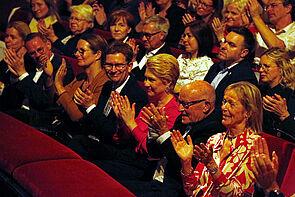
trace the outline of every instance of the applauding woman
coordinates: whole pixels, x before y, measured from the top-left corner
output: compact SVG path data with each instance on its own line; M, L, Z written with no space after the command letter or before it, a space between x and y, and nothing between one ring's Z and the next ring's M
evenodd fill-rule
M263 98L264 117L263 118L263 131L265 132L292 142L295 142L295 122L294 118L295 114L295 69L294 65L290 61L290 57L287 51L277 48L271 48L263 53L260 60L260 73L261 91Z
M239 82L226 87L222 108L223 116L222 124L227 128L227 132L214 135L209 139L206 146L202 142L199 146L195 144L195 151L190 137L188 135L188 145L185 141L179 131L174 131L171 135L171 140L175 150L181 159L182 165L182 169L181 173L183 180L184 188L187 195L196 196L239 196L243 194L246 189L250 187L254 179L253 173L251 170L251 150L254 140L261 137L257 134L261 132L262 122L262 102L260 93L257 87L247 82ZM200 161L194 171L191 162L193 156Z
M144 86L146 89L149 99L148 108L154 112L158 111L158 115L150 118L168 118L167 123L169 129L172 127L176 118L179 114L178 109L178 105L175 97L173 94L174 88L179 75L179 67L176 58L171 55L165 54L159 54L148 59L147 64L147 68L145 73L145 77ZM112 106L117 115L124 123L128 129L125 129L125 134L132 136L136 139L137 143L136 151L147 152L146 144L147 136L149 131L148 126L143 120L143 111L141 111L135 119L135 103L131 106L129 102L127 97L123 97L113 91L112 96Z

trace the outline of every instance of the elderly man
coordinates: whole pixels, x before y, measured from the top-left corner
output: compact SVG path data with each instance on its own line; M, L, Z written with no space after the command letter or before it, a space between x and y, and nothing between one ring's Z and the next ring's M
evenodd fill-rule
M151 196L180 196L183 192L181 178L179 173L181 166L180 161L176 153L170 140L170 132L167 128L167 124L164 113L163 115L160 109L159 112L152 112L147 108L143 108L147 115L145 120L149 120L148 123L152 129L149 134L147 145L149 157L154 159L146 160L145 169L139 169L139 167L130 166L128 167L124 166L125 163L120 164L116 163L116 168L120 168L121 172L116 172L116 170L106 166L107 172L138 196L145 194L149 194ZM214 105L215 103L215 93L213 88L208 82L202 81L196 81L186 85L180 90L179 99L179 110L181 114L176 120L174 126L171 130L179 130L185 138L188 135L190 135L194 144L205 143L209 137L218 132L223 132L224 128L221 123L216 114ZM126 170L130 174L124 173ZM197 164L196 160L193 161Z
M137 54L136 59L136 60L133 64L132 72L136 77L139 81L144 81L144 74L146 69L145 65L146 63L148 58L161 53L171 54L170 48L165 41L165 39L168 33L169 27L170 27L168 19L165 18L158 15L145 19L144 21L140 22L136 28L137 32L141 32L142 40L144 44L144 49L140 49Z
M295 33L295 23L292 19L292 12L294 12L294 5L293 0L274 0L262 1L265 3L264 7L270 23L270 26L266 25L262 19L259 13L259 5L257 0L250 0L248 3L248 7L250 14L257 29L259 33L257 35L257 41L259 45L259 49L257 51L258 58L265 49L273 47L277 47L288 50L295 50L295 39L294 41Z
M204 80L208 82L212 85L215 90L216 96L216 100L215 105L217 110L221 113L221 108L224 92L227 86L233 83L241 81L247 81L253 84L257 85L257 80L254 73L251 68L253 65L253 60L255 48L255 39L252 33L247 28L243 27L235 27L230 29L224 41L221 45L220 51L218 57L221 61L212 65L205 77Z

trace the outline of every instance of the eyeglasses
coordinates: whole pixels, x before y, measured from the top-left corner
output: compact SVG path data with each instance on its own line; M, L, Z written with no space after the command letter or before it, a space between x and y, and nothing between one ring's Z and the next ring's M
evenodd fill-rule
M75 17L69 17L69 20L74 21L74 20L78 22L85 21L87 20L85 19L79 19Z
M111 70L114 66L117 70L121 70L126 67L127 63L118 63L116 64L106 63L105 62L104 67L106 70Z
M30 56L34 56L38 53L37 52L40 54L44 54L44 47L41 47L39 48L35 51L30 51L29 54Z
M148 39L149 39L153 36L161 32L160 30L159 32L153 33L143 33L145 32L140 33L141 38L145 37L144 36Z
M272 3L268 5L266 5L263 7L265 11L266 10L269 8L274 8L280 5L280 4L284 4L282 3Z
M177 99L179 106L180 104L186 109L187 109L191 106L195 104L200 103L204 101L206 101L206 99L203 99L194 101L186 102L178 99L178 101Z
M197 0L197 4L198 2L197 6L200 5L201 5L205 8L209 8L214 6L212 5L210 5L205 3L200 0Z
M80 49L76 48L74 51L74 54L78 53L77 52L82 56L84 56L86 51L89 51L82 48Z

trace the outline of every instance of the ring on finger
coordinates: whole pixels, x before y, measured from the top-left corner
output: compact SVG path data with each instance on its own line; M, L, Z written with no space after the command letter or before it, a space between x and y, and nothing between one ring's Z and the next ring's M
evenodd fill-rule
M151 115L150 120L154 120L154 116L152 116Z

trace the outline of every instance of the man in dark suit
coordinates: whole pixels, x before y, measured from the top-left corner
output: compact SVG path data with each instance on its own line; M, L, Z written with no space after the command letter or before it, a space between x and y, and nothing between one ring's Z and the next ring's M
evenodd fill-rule
M164 53L171 54L170 47L165 43L165 39L168 33L169 27L169 23L168 19L165 18L158 15L157 15L146 19L138 24L136 28L137 31L141 33L143 44L144 42L144 49L139 49L138 54L137 52L136 60L133 64L132 72L136 77L139 81L144 81L144 74L146 69L145 65L147 61L148 58L158 54Z
M253 84L257 85L257 79L254 73L251 68L254 67L252 62L254 57L255 49L255 39L251 31L246 28L242 27L234 27L229 30L229 32L225 39L221 44L220 51L218 56L221 61L212 65L205 77L204 80L210 83L214 87L216 95L216 101L215 106L217 110L221 113L221 106L223 98L224 92L227 86L236 82L243 81L247 81Z
M132 67L131 61L133 57L133 53L131 47L124 43L113 43L106 52L106 54L103 67L107 75L111 81L105 83L98 101L97 106L93 103L86 110L85 120L85 125L87 129L83 135L77 135L70 141L69 146L79 154L84 157L91 160L101 158L106 159L116 157L116 152L129 146L132 153L133 151L132 142L123 140L119 135L120 127L123 126L119 121L115 113L110 104L110 96L112 91L118 91L122 96L126 95L131 103L136 103L136 116L137 116L141 108L148 103L148 98L146 93L138 83L134 76L130 74Z
M195 81L184 86L181 90L179 96L179 110L181 114L176 120L173 128L169 131L165 125L167 124L165 118L157 117L161 114L150 112L146 113L151 115L155 118L145 117L149 121L149 125L153 128L153 134L148 137L149 138L147 143L148 153L151 158L145 169L141 169L132 165L133 168L123 167L125 163L119 164L112 168L102 166L107 172L122 184L132 191L136 195L140 196L144 194L148 196L179 196L184 195L182 187L182 183L180 175L181 166L181 162L173 147L170 138L170 131L175 130L179 130L185 138L188 135L190 135L194 144L199 145L201 142L206 143L209 137L218 132L222 132L226 129L221 125L221 121L216 115L214 104L215 104L215 93L213 88L208 82L202 81ZM121 172L115 171L115 168L121 168L129 170L121 170ZM136 176L132 176L136 173L131 173L132 172L137 172ZM195 159L194 163L195 167L197 163ZM154 165L156 159L156 160L157 165ZM126 174L125 171L130 173Z

